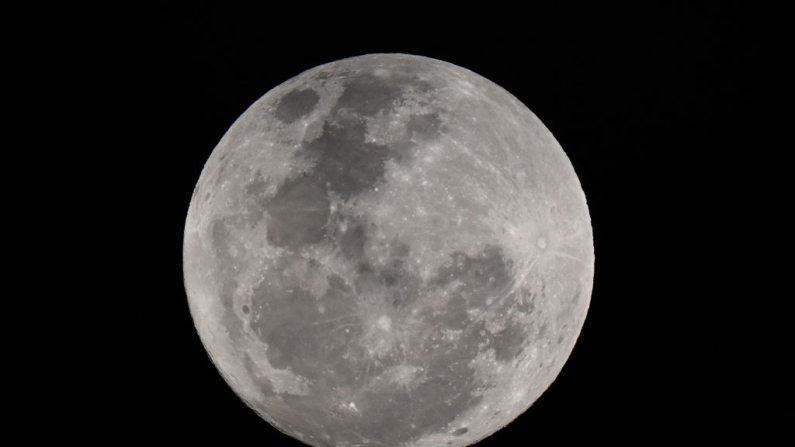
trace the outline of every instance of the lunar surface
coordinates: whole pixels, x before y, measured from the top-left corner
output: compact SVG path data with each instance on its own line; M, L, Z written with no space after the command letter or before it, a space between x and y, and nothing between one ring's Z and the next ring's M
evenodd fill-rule
M184 235L184 274L190 309L201 340L224 379L246 404L279 430L311 446L467 446L499 430L527 409L556 378L572 350L585 319L591 296L594 266L592 231L585 197L573 167L557 141L533 113L509 93L487 79L455 65L419 56L384 54L349 58L311 69L277 87L255 102L232 126L207 161L191 200Z

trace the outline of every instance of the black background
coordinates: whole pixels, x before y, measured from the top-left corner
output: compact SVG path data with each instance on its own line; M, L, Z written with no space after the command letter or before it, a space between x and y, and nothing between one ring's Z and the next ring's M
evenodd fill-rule
M285 80L320 64L361 54L399 52L427 56L465 67L499 84L528 106L554 134L571 160L585 191L593 223L596 266L591 308L576 347L558 378L533 406L510 425L478 444L484 446L563 445L678 445L710 434L701 417L709 405L701 392L711 378L700 374L691 351L711 348L691 331L694 325L686 316L710 285L704 284L701 253L683 249L683 241L709 232L714 188L696 163L732 144L725 117L739 114L744 68L756 49L745 36L747 19L734 3L698 8L667 4L615 9L570 7L561 11L460 4L452 10L434 11L430 4L319 8L309 5L261 10L179 7L163 2L155 10L110 12L92 43L114 36L94 53L96 88L108 97L108 107L94 112L113 142L86 159L78 195L96 224L94 235L109 273L103 278L113 300L113 378L124 397L110 391L98 410L105 413L102 426L124 439L273 446L302 445L268 425L238 399L213 367L193 327L182 280L182 234L191 194L207 158L227 129L255 100Z

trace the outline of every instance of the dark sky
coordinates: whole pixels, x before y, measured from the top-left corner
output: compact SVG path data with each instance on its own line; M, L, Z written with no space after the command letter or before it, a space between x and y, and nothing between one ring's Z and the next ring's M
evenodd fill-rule
M236 397L212 366L193 327L182 282L182 233L191 194L207 157L234 120L268 90L309 68L341 58L376 52L403 52L436 58L470 69L505 88L529 107L554 134L571 160L586 193L594 230L596 261L594 288L589 315L571 358L547 392L522 416L478 446L679 445L711 434L699 416L710 405L700 391L711 378L701 373L691 349L710 349L691 329L697 325L689 315L696 302L710 293L699 251L686 248L694 233L710 233L711 196L717 193L697 162L732 144L724 119L741 113L743 68L756 49L746 38L743 12L731 3L697 9L666 4L633 9L543 10L537 8L480 10L490 5L458 5L456 12L429 10L430 5L363 6L349 11L342 5L319 9L306 5L265 10L182 8L164 1L154 10L112 12L101 29L119 27L113 40L96 48L97 77L116 107L95 113L115 114L104 129L116 138L86 165L95 174L80 185L81 200L101 222L95 237L113 247L107 261L106 290L112 291L115 315L114 340L125 348L113 357L115 377L123 383L124 399L109 398L103 408L109 429L130 439L188 443L217 441L229 445L301 446L268 425Z

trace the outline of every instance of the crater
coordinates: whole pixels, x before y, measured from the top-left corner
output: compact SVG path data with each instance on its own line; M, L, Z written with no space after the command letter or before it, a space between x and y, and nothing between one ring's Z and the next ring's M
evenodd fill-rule
M454 436L460 436L465 434L469 432L468 428L465 427L455 430L453 433Z
M544 249L546 248L548 243L546 238L542 236L543 237L539 237L537 241L537 246L542 249Z

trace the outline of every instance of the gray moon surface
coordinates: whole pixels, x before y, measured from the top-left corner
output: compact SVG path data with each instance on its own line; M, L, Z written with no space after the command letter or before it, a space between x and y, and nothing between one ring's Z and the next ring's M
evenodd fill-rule
M519 100L494 83L466 69L434 59L400 54L375 54L341 60L310 69L268 92L240 116L215 148L203 170L191 200L184 233L184 277L191 314L203 344L226 382L247 405L281 431L311 446L466 446L485 438L518 417L549 387L570 355L586 318L593 284L594 254L591 223L584 193L568 157L546 127Z

